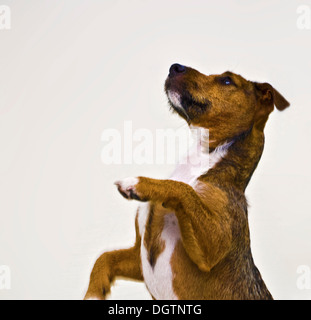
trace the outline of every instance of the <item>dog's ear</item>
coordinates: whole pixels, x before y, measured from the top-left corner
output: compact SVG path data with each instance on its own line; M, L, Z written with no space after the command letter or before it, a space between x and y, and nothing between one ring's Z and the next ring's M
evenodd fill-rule
M290 103L275 89L268 83L258 83L256 82L254 83L258 98L260 99L260 102L266 105L275 105L277 109L281 111L289 107Z
M277 90L273 88L274 103L277 109L281 111L282 111L288 107L290 106L290 104Z

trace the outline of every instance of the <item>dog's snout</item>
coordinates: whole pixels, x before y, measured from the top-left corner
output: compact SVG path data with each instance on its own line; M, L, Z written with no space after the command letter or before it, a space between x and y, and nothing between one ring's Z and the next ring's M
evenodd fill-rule
M186 71L186 67L182 65L176 63L172 65L169 70L169 76L172 77L178 75L176 74L181 74L185 72Z

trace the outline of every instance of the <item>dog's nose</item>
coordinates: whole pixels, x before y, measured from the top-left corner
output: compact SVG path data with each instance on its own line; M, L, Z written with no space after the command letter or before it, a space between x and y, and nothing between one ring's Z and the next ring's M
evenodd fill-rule
M184 73L186 71L186 67L182 65L176 63L172 65L169 70L169 76L172 77L178 74Z

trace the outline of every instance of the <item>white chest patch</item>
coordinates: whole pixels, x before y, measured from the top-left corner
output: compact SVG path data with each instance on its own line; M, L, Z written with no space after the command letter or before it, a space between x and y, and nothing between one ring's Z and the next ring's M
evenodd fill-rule
M180 232L177 219L174 213L165 215L164 220L164 227L160 238L165 242L165 247L163 251L156 260L156 263L153 268L148 261L148 254L142 239L141 248L141 258L143 274L146 286L155 299L160 300L176 300L178 299L173 290L173 276L170 261L177 242L180 238ZM140 232L144 233L145 224L143 225L143 220L146 221L150 206L145 204L143 208L140 209L139 216L139 222ZM142 225L144 229L141 229Z
M214 167L227 153L227 151L232 142L226 143L216 148L213 152L209 153L202 141L199 141L188 153L186 157L177 166L175 170L170 178L172 180L183 182L188 184L194 187L197 180L200 176L208 172L208 170Z

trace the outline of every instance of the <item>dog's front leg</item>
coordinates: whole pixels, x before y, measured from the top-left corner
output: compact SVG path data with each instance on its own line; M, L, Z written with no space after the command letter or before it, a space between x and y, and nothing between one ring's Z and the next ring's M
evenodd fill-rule
M225 196L217 190L218 202L213 201L207 202L203 200L190 185L181 182L170 180L160 180L140 177L138 178L129 178L116 182L120 192L125 198L143 201L150 201L162 203L164 207L174 210L179 223L183 245L188 255L199 268L203 271L208 271L227 254L231 246L232 234L228 216L226 214L226 210L220 210L219 206L226 201ZM210 186L211 193L216 191L214 187Z

